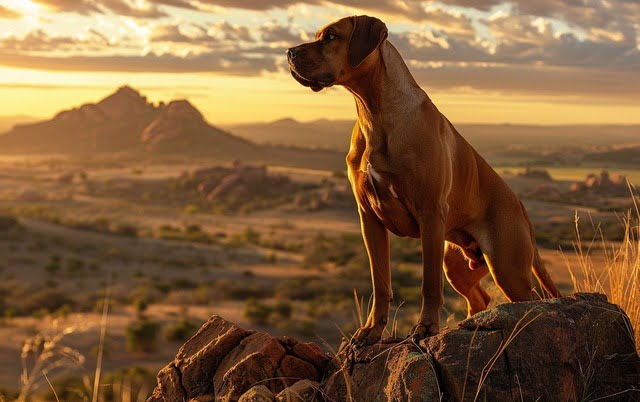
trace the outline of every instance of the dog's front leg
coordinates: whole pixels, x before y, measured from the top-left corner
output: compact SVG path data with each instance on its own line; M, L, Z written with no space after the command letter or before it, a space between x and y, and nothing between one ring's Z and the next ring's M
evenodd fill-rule
M357 345L372 345L381 339L383 331L387 323L392 294L390 272L389 241L387 229L374 213L359 208L362 234L369 258L373 287L373 305L365 325L355 333L352 342Z
M446 214L428 214L420 221L420 231L422 246L423 272L422 287L422 306L419 321L413 329L410 336L416 340L422 339L428 336L434 335L439 332L439 320L440 312L443 302L443 263L445 239L445 218Z

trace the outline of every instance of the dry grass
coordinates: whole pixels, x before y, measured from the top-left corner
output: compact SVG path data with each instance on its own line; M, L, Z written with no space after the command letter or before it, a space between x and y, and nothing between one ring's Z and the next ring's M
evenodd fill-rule
M577 213L575 218L577 237L574 247L578 260L577 267L572 266L567 257L563 256L571 276L575 292L596 292L606 294L610 302L618 305L624 310L630 319L632 328L629 328L629 333L635 335L636 349L640 348L640 211L638 203L638 196L630 186L634 207L621 217L621 223L625 229L624 241L617 243L608 242L599 227L595 228L598 236L588 241L582 238L577 228L579 217ZM590 253L595 243L600 243L605 257L605 267L596 266L591 259Z

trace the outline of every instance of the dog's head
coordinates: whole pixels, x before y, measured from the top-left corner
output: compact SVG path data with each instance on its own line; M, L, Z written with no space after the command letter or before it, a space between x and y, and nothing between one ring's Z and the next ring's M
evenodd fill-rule
M364 62L380 45L386 38L388 34L386 26L382 21L376 18L367 16L354 16L341 19L324 27L317 33L314 41L290 48L286 52L291 74L298 82L316 92L336 84L344 84Z

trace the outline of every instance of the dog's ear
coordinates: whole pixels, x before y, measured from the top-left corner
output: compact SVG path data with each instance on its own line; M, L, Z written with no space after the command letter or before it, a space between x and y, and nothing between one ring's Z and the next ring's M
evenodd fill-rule
M353 24L353 29L350 37L349 46L349 61L351 66L355 68L359 66L388 36L388 31L386 25L380 20L376 18L367 16L355 16L350 18Z

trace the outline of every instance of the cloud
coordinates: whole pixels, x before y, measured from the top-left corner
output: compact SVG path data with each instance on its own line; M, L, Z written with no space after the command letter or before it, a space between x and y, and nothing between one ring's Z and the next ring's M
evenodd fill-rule
M635 70L625 70L619 71L614 74L608 71L597 70L578 67L551 67L524 65L497 65L478 63L445 64L440 66L432 66L426 65L418 66L410 64L410 68L416 78L427 91L434 89L444 90L458 88L465 88L477 91L492 91L500 93L515 93L537 95L553 95L589 97L596 101L599 97L602 102L610 103L612 98L622 103L632 100L636 102L640 101L640 81Z
M187 43L191 43L198 39L198 37L191 37L184 34L180 31L179 25L175 24L160 24L153 27L150 34L149 39L155 42L164 42Z
M142 72L175 73L210 72L222 73L230 75L255 76L265 72L276 72L276 60L272 57L245 57L233 52L220 52L212 51L207 53L185 57L181 57L169 54L158 55L152 54L141 56L84 56L50 57L9 53L2 56L4 65L23 68L38 69L45 65L49 71L90 71L129 72L133 73Z
M5 19L18 19L22 17L21 14L15 11L4 6L0 5L0 18Z
M29 32L24 37L11 36L0 39L0 49L4 52L10 51L25 52L37 52L87 50L102 50L108 43L105 37L90 29L84 37L60 36L51 36L42 30L38 29Z
M469 88L477 90L588 96L601 97L606 96L638 99L637 72L640 66L640 2L633 0L453 0L439 1L385 0L379 1L353 0L46 0L34 0L58 12L73 12L81 14L112 13L126 17L152 19L136 22L144 27L129 41L123 37L104 35L104 28L87 26L82 36L51 36L42 30L35 30L25 36L0 38L0 51L3 55L2 64L18 67L73 71L206 72L253 76L268 72L286 72L283 49L306 40L307 34L297 22L307 28L310 22L320 26L327 22L313 16L286 24L267 13L263 24L244 18L233 19L233 12L224 15L224 20L214 13L229 8L262 11L299 4L327 6L328 14L367 13L389 19L390 40L399 50L420 82L434 88ZM192 12L186 13L174 7L193 10L200 18L190 20Z
M102 11L95 3L94 1L88 0L34 0L35 2L44 6L55 12L71 12L85 15L93 13L101 13Z
M36 2L50 9L55 12L63 12L76 13L84 15L93 14L102 14L108 12L124 16L139 18L158 18L167 16L167 14L158 7L158 5L151 1L133 2L126 0L33 0ZM172 0L162 0L160 4L166 4Z

